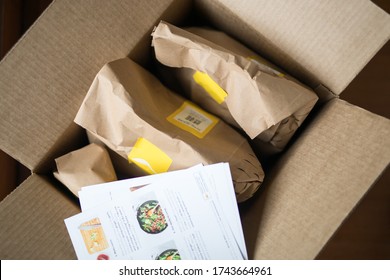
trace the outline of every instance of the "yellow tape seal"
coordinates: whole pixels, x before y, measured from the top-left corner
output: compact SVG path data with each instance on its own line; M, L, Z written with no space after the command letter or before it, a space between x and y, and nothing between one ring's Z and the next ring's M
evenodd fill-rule
M172 162L171 158L156 146L144 138L139 137L136 142L130 153L128 154L128 158L129 162L133 163L149 174L153 174L167 172Z
M226 99L227 95L226 91L219 86L208 74L198 71L196 71L193 75L193 77L194 81L202 87L218 104L221 104Z
M186 131L191 133L197 137L202 138L209 133L214 126L218 123L219 119L203 110L191 102L186 101L181 105L182 106L169 116L167 118L168 121L174 125Z

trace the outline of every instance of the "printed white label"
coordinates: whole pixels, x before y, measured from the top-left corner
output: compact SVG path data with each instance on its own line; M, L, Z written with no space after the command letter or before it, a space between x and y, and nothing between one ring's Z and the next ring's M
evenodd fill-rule
M180 122L197 130L198 132L203 133L213 122L211 119L206 117L206 116L195 110L190 106L187 105L181 112L174 117L174 119Z
M204 111L190 102L187 101L182 104L183 105L166 119L176 126L191 133L199 138L203 138L218 122L218 118Z

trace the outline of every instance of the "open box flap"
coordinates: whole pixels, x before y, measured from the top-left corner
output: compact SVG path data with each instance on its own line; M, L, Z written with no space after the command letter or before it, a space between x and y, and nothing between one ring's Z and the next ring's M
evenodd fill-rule
M144 39L149 39L152 28L164 12L172 10L172 4L179 10L190 2L169 0L141 1L132 0L128 1L70 1L54 1L27 33L0 63L0 148L32 170L36 169L48 151L52 151L60 139L71 142L77 133L76 126L72 126L73 119L94 77L103 65L109 61L127 56L137 48L137 44Z
M345 1L314 1L310 0L288 1L282 0L270 1L266 0L252 1L218 0L211 1L205 0L200 0L196 2L201 10L210 17L215 25L237 37L260 53L266 56L278 65L288 70L291 74L315 89L320 83L336 94L340 94L380 48L386 43L390 35L390 16L371 2L367 0Z
M252 200L250 207L242 209L242 219L249 256L258 259L313 259L320 251L355 206L387 166L390 161L390 120L364 110L339 99L334 99L326 105L315 119L283 157L266 179L263 185L265 191L256 199Z
M34 174L26 180L13 192L0 203L0 234L1 238L0 247L0 259L42 259L46 260L55 259L75 259L76 257L71 241L65 226L64 219L81 212L76 202L50 183L47 179Z

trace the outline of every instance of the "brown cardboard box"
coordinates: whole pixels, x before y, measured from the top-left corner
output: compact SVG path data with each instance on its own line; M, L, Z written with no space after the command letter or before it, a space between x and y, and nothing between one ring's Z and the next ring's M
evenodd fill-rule
M84 132L72 122L94 76L105 62L128 55L140 63L147 64L149 36L153 26L161 19L180 25L183 19L200 12L192 18L198 23L204 18L209 23L241 40L317 91L323 102L311 116L290 147L269 170L262 192L241 208L244 230L250 257L260 259L311 259L315 257L388 164L390 159L390 121L341 100L338 96L364 66L390 37L390 17L368 0L356 1L353 6L349 2L279 1L238 2L233 0L197 1L176 1L172 0L143 2L135 1L102 1L91 3L83 1L62 1L56 0L0 64L0 92L1 96L0 125L0 148L28 167L34 173L18 189L0 203L0 259L59 259L76 258L62 219L79 212L77 201L57 182L49 176L53 168L55 158L86 144Z

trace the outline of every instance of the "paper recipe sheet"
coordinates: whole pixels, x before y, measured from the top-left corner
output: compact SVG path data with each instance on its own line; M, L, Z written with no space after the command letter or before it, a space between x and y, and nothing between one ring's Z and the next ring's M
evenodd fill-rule
M98 185L85 188L80 192L80 201L91 201L93 195L98 202L88 206L84 203L83 212L65 220L72 241L77 255L79 259L212 259L246 259L247 255L228 165L223 163L204 167L200 166L185 170L120 181L113 183ZM235 207L223 207L224 203Z

